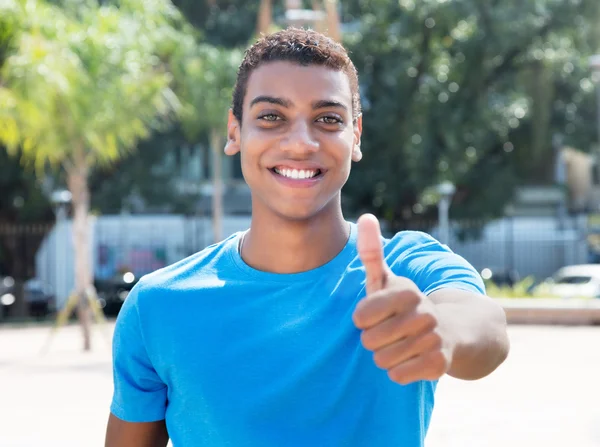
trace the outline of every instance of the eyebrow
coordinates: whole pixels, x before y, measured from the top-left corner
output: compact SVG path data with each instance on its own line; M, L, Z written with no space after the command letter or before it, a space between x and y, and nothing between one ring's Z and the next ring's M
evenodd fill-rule
M294 104L288 99L282 98L265 95L261 95L254 98L250 103L250 108L259 103L267 103L277 105L288 108ZM332 100L319 100L312 103L312 108L315 110L323 108L340 108L347 111L348 107L342 103L338 101Z
M320 100L313 103L313 109L329 108L333 107L334 108L339 108L343 109L347 111L348 110L347 106L340 102L332 100Z
M272 104L279 105L286 108L292 105L291 101L283 98L275 97L264 95L255 97L250 104L250 108L259 103L267 103Z

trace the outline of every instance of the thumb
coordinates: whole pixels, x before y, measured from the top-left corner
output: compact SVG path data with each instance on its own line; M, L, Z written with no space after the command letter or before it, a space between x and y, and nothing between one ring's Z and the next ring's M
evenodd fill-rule
M358 229L357 246L360 259L365 267L366 275L366 282L367 296L384 288L388 268L383 256L383 248L381 240L381 232L379 223L376 217L370 214L364 214L359 218L357 223Z

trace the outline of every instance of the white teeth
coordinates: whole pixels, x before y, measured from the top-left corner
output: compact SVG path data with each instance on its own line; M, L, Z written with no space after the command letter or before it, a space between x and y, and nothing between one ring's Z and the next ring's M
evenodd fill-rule
M306 179L311 178L317 175L318 170L309 170L285 169L281 169L275 168L275 172L283 176L294 179Z

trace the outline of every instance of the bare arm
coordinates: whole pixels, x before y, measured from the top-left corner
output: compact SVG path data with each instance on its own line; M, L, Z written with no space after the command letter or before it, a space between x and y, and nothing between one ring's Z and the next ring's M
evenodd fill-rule
M169 438L164 420L155 422L141 423L134 423L123 421L110 413L107 428L105 447L166 447L169 440Z
M506 325L506 315L501 306L488 297L473 293L455 289L442 289L432 293L429 297L438 310L440 328L452 336L456 344L451 365L448 374L456 378L466 380L475 380L486 376L495 370L507 357L509 350L509 342Z

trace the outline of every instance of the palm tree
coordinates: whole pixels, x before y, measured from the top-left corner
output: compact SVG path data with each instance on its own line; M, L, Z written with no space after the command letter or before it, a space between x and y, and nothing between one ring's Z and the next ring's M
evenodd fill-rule
M68 188L72 195L75 268L75 293L81 299L77 314L83 326L84 350L91 349L89 312L84 304L93 286L88 219L90 199L88 176L95 166L116 161L134 148L139 140L148 136L152 129L164 124L178 108L178 101L170 86L171 76L165 64L167 56L186 41L173 25L179 20L176 9L166 0L127 0L118 8L108 5L100 6L93 1L70 3L75 6L61 8L40 0L8 0L0 3L0 18L18 24L12 47L0 74L0 140L10 152L35 167L40 176L48 167L64 171Z

